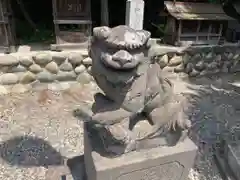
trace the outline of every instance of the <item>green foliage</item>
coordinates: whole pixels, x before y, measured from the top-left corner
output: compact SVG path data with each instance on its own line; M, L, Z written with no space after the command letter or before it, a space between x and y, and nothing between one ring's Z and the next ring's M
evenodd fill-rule
M31 28L27 22L18 20L16 22L16 30L17 38L20 39L20 43L23 44L33 43L37 42L42 43L51 43L55 41L55 38L54 31L50 28L43 24L37 24L37 28L36 30Z

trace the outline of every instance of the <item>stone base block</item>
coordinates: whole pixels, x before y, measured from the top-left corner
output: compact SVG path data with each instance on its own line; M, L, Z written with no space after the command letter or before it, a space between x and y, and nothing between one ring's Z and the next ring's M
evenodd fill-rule
M240 165L240 145L238 141L238 143L234 142L236 143L231 143L227 144L226 157L227 162L232 172L233 172L236 179L240 179L240 171L239 173Z
M91 142L87 132L85 130L84 137L84 157L86 172L88 180L139 180L163 180L186 180L190 169L193 166L197 150L196 145L188 138L183 142L173 147L161 147L133 152L117 157L113 158L105 157L101 155L92 149Z
M234 142L223 140L221 143L216 146L217 145L213 145L214 153L214 159L217 166L222 177L222 179L231 180L236 180L240 179L240 175L239 171L240 167L240 147L239 142Z

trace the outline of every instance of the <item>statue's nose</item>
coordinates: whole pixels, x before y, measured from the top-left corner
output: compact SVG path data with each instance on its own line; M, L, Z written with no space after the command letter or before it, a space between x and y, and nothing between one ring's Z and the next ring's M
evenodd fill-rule
M133 57L132 56L128 51L122 50L117 51L114 55L113 53L112 60L113 60L118 62L123 65L129 62L131 62Z

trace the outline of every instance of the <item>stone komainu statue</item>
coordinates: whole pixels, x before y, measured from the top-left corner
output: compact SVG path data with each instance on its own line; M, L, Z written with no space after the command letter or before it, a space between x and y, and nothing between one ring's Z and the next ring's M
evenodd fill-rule
M93 61L92 68L92 74L97 84L103 92L95 94L95 104L92 109L92 114L87 115L91 118L85 118L85 121L90 124L106 128L116 140L121 140L123 149L122 153L129 152L143 147L147 147L151 139L160 139L159 143L154 143L155 146L164 145L171 139L175 139L175 143L184 138L191 123L187 119L182 117L183 113L183 107L177 97L173 92L173 85L168 79L164 78L159 65L148 57L150 33L144 30L136 31L127 26L119 26L112 28L103 26L94 28L93 33L93 38L90 47L89 54ZM145 124L138 125L139 130L138 133L134 132L134 128L130 128L131 121L135 122L135 126L139 123L141 119L146 120L149 124L148 129ZM105 143L105 148L112 152L111 146ZM82 117L85 112L80 109L78 115ZM140 136L141 132L144 135Z

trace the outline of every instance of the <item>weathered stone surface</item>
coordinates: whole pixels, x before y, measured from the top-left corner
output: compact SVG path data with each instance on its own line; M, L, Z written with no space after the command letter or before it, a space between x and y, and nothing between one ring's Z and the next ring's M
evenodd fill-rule
M72 64L68 62L64 62L64 63L60 65L59 69L62 71L64 71L68 72L73 70L73 68Z
M220 71L224 73L230 72L229 71L229 69L228 64L224 63Z
M63 71L59 71L56 77L57 80L60 81L69 81L76 80L77 76L75 72L73 71L67 72Z
M0 72L3 73L8 73L11 69L13 67L9 66L4 66L0 67Z
M176 56L176 52L171 52L167 53L169 60L175 56Z
M7 88L2 85L0 85L0 95L5 95L9 93L7 89L5 89Z
M33 61L32 56L23 56L19 58L20 64L26 67L28 67L32 65L33 63Z
M210 71L211 70L216 69L218 65L217 62L212 62L208 64L207 67Z
M58 66L56 62L51 62L47 64L45 68L45 69L54 74L58 74L57 73L59 70Z
M88 58L83 59L82 63L85 65L92 65L92 59L90 57L86 57Z
M174 72L179 73L180 72L184 72L185 69L183 63L179 65L174 68Z
M209 60L213 59L213 58L215 54L212 52L208 52L210 53L206 54L205 59Z
M196 63L202 60L202 57L200 53L199 54L195 54L191 59L191 63Z
M25 84L27 84L35 81L36 79L36 75L29 71L25 73L24 73L20 79L20 83Z
M223 65L221 66L224 67L224 66L227 67L228 70L234 65L234 62L232 61L227 60L229 61L224 61ZM228 71L228 72L229 72L230 71Z
M171 73L165 72L161 74L160 72L169 69L173 72L175 67L166 66L162 71L157 61L153 61L148 57L149 47L148 42L150 37L150 33L143 30L137 31L127 26L118 26L114 28L102 27L94 28L92 45L90 51L90 57L92 57L92 77L86 72L79 74L77 80L81 84L89 83L93 76L97 84L103 92L103 94L99 93L95 95L95 105L93 114L87 110L85 111L83 106L76 112L80 117L88 115L92 118L85 118L95 123L89 125L99 124L103 127L107 126L109 136L103 137L105 146L101 149L107 153L111 152L115 154L119 155L143 148L150 148L161 146L168 146L170 141L174 146L182 137L183 141L188 130L191 125L190 121L182 117L183 110L183 106L180 95L178 96L174 94L172 82L167 78ZM148 129L144 126L138 124L138 118L136 117L137 124L135 127L141 129L141 133L136 132L134 126L131 130L128 123L125 120L132 117L137 111L140 116L143 114L147 121L149 116L154 125L148 124L150 128ZM172 125L176 127L176 138L171 138L175 133L169 129ZM154 136L157 143L147 144L152 136ZM164 134L160 132L162 137L157 136L158 130L163 128ZM106 134L99 129L99 137ZM89 127L88 133L94 131ZM172 110L166 114L167 108ZM93 127L97 131L99 126ZM141 137L137 136L140 134L144 136ZM175 56L176 52L171 52ZM169 52L168 54L169 58L171 56ZM168 127L164 126L168 123ZM145 103L146 98L148 103ZM161 98L165 96L164 100Z
M163 68L162 71L164 72L173 73L175 68L176 67L167 66Z
M221 72L219 68L212 70L211 72L214 74Z
M20 93L24 93L29 91L30 88L25 85L21 84L16 84L12 86L10 91L12 92L10 93L16 93L16 94Z
M56 75L49 72L45 70L37 74L37 79L41 82L52 82L56 79Z
M191 46L189 46L185 51L189 53L190 55L194 55L200 53L205 53L205 54L211 51L211 48L209 46L207 47Z
M29 53L31 50L31 46L25 45L21 45L21 47L20 45L17 51L17 52L24 53Z
M90 73L84 72L80 74L79 74L77 78L77 81L82 84L86 84L90 83L92 79L91 75L88 74Z
M234 142L226 142L226 143L225 147L222 148L226 149L224 156L226 156L223 158L226 158L226 162L229 166L232 171L237 179L240 179L240 170L239 172L240 164L240 146L238 142L239 141Z
M31 71L33 73L38 73L43 71L43 70L38 64L34 64L29 67L29 71Z
M237 58L235 59L233 59L233 61L232 65L230 69L231 72L239 72L240 70L240 66L239 59Z
M81 53L77 52L71 52L70 54L69 52L68 59L68 60L72 65L77 66L81 64L84 58L83 57Z
M153 44L150 48L148 52L149 53L149 57L153 57L160 56L167 54L180 53L182 53L182 48L170 46L165 46L161 44L162 45L158 44Z
M240 55L238 54L236 54L233 56L233 60L239 59Z
M176 66L182 63L182 56L174 56L174 57L170 59L169 64L169 66Z
M75 73L78 74L82 73L83 72L87 69L86 68L84 65L80 65L75 68Z
M191 58L191 56L187 53L185 53L182 59L184 65L188 64Z
M135 152L114 158L104 157L95 150L94 146L89 137L87 137L87 132L84 132L84 156L87 179L92 180L146 180L183 180L188 179L188 170L193 166L195 158L197 151L197 147L192 141L187 138L184 142L172 147L162 148L163 147L153 148L148 150L144 150Z
M193 68L191 72L189 72L189 76L191 77L195 77L199 75L200 73L200 72Z
M229 55L226 53L222 53L221 56L221 60L224 61L228 61L229 60L227 56Z
M19 64L18 66L10 67L8 71L10 73L23 72L27 71L27 69L23 66Z
M92 72L92 67L90 65L87 69L87 71L91 76Z
M18 83L19 79L17 75L12 73L8 73L0 75L0 83L3 85L9 85Z
M192 63L188 63L186 66L185 71L188 75L193 69L194 65Z
M205 65L204 61L200 61L196 63L195 68L196 70L201 71L205 68L206 65Z
M234 56L234 54L233 53L229 53L227 57L229 60L232 60Z
M221 63L222 58L220 54L216 55L216 57L214 59L214 61L219 63L220 61Z
M52 57L50 53L42 52L38 53L37 54L33 56L33 58L36 64L42 65L42 66L47 64L51 62L52 61Z
M68 54L64 52L56 52L58 53L53 53L52 56L52 60L59 65L62 64L65 60L66 62L66 60L68 56Z
M14 66L19 64L19 62L18 58L11 55L3 55L5 56L0 56L0 66Z
M17 73L13 73L17 76L18 76L19 81L26 72L15 72Z
M205 75L209 74L209 71L205 69L206 70L201 71L199 75L201 76L205 76Z
M235 66L239 65L239 61L237 60L233 60L232 64L232 68L237 67Z
M159 64L162 69L168 65L169 59L167 54L163 55L163 56L159 58Z

